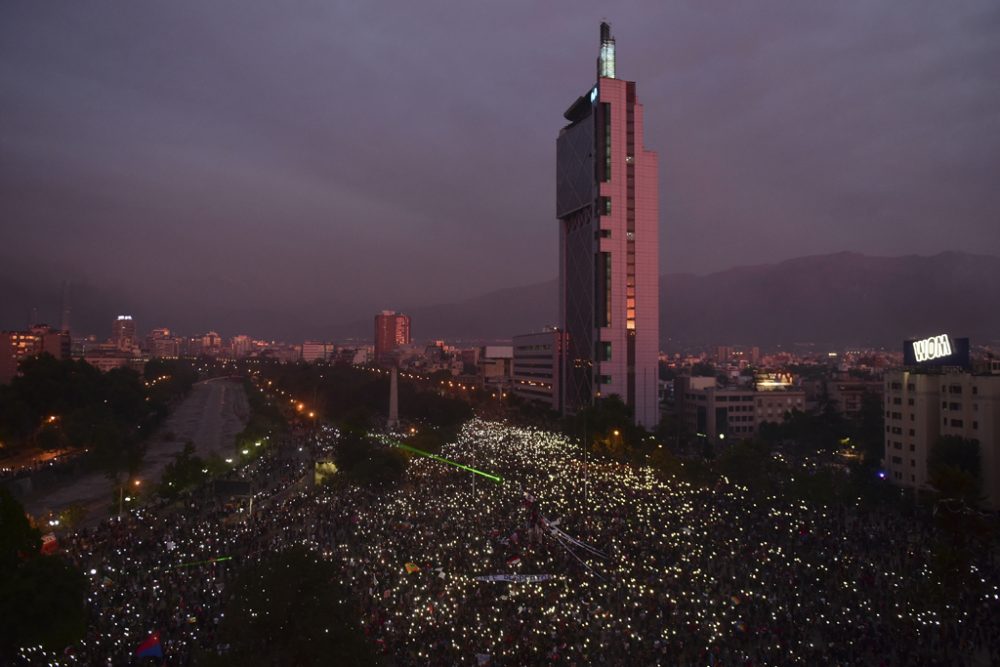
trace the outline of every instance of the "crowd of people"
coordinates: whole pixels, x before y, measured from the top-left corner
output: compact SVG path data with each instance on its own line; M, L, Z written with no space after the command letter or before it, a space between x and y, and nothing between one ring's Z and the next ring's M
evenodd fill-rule
M27 663L129 665L136 645L158 630L167 664L190 665L198 650L221 650L216 633L227 583L241 563L286 546L304 544L338 565L359 606L363 630L389 665L717 665L814 664L901 665L1000 664L1000 582L992 553L973 565L963 589L945 597L934 593L938 572L932 567L931 526L884 511L819 506L777 497L762 499L723 479L709 488L660 477L652 469L582 458L579 445L558 434L472 419L441 456L500 478L500 482L431 458L412 457L403 483L389 490L338 484L312 486L311 462L336 440L332 429L308 442L289 442L231 474L251 483L255 505L228 506L193 496L181 507L149 506L70 538L64 549L91 578L91 623L86 640L57 656L27 647L21 654Z

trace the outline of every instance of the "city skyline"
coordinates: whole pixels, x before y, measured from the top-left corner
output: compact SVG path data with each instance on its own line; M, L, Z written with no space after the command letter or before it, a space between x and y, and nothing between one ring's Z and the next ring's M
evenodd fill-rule
M279 306L343 313L449 302L555 277L550 126L591 63L580 61L603 8L570 12L532 7L422 9L375 16L367 8L313 8L296 15L243 4L239 22L225 7L196 7L189 16L164 5L139 11L5 5L0 43L3 159L0 163L0 194L7 203L1 257L8 270L51 276L54 291L63 279L121 293L115 309L137 310L131 301L186 296L238 323L240 313L264 321ZM661 158L663 267L695 273L848 249L889 256L952 249L1000 254L1000 241L990 225L1000 204L990 179L998 169L997 92L989 77L996 47L996 9L992 4L912 8L905 22L879 3L848 3L817 10L647 8L607 17L630 42L621 65L644 84L649 144L671 147ZM400 99L414 101L404 123L398 111ZM457 48L469 54L460 60L446 56Z
M884 0L845 0L827 5L667 3L639 0L607 17L598 3L358 3L244 1L54 4L13 1L0 5L0 480L0 664L355 665L1000 664L1000 256L1000 86L1000 6L993 0L910 7Z

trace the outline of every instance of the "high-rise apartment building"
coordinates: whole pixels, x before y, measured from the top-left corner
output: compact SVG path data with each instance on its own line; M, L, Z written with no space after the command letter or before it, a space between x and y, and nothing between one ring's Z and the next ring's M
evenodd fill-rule
M124 351L130 351L137 346L136 329L135 322L131 315L119 315L113 323L112 340L118 349Z
M230 348L232 356L237 359L246 357L250 355L254 348L253 341L249 335L238 335L230 338Z
M615 42L606 23L602 23L596 84L570 106L564 115L568 122L557 138L557 216L560 221L560 266L559 297L561 326L567 337L564 390L566 411L571 412L590 404L596 398L618 394L633 410L636 422L650 428L659 421L658 396L658 355L659 323L658 296L658 157L643 146L643 107L638 103L635 83L616 78Z
M379 365L390 365L393 361L393 353L396 348L410 343L410 316L386 310L375 316L374 349L375 362Z

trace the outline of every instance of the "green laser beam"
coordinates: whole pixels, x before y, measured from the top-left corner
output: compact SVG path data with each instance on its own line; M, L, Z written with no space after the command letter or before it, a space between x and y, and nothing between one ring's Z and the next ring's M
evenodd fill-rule
M394 442L395 446L428 458L471 472L484 477L498 484L502 484L502 478L498 476L471 467L413 447L400 442Z
M231 560L233 558L230 556L224 556L206 560L179 564L173 567L180 568L194 566L213 563L223 561Z

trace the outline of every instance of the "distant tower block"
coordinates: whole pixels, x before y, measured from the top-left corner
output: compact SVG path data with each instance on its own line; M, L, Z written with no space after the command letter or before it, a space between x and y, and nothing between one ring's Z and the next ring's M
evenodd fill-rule
M389 410L387 425L389 429L397 429L399 425L398 406L398 372L395 366L391 368L390 385Z

